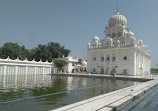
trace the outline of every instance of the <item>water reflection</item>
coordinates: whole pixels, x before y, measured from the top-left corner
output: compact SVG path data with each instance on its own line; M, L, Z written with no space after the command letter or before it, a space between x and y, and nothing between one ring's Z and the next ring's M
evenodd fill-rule
M0 81L0 102L10 101L20 99L39 96L65 91L70 91L70 93L67 93L50 96L38 98L36 99L31 99L18 102L9 103L5 104L0 104L0 107L6 110L6 111L10 111L14 110L19 111L23 110L24 111L24 106L28 110L39 111L48 110L60 107L69 104L82 100L96 96L102 94L109 92L126 87L136 84L140 82L128 81L115 80L105 79L92 78L80 77L68 77L64 76L64 77L60 76L44 75L39 75L39 74L35 76L33 75L18 75L16 78L15 75L5 76L1 75L0 78L5 78L5 80ZM74 90L72 91L69 90Z

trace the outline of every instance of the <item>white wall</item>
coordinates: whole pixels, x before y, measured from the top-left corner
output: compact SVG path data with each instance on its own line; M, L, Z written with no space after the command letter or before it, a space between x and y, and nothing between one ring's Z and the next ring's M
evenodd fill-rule
M97 67L99 66L103 66L104 70L104 73L106 73L106 67L108 66L110 70L109 75L110 73L113 67L117 66L116 71L117 74L123 74L123 70L126 69L129 76L130 75L142 75L142 72L140 72L139 63L143 63L143 67L142 65L144 71L150 71L150 60L148 56L138 51L137 50L136 48L132 47L130 48L122 48L104 49L88 50L87 53L88 56L87 69L88 72L93 72L93 69L96 69L96 73L101 73L101 68ZM112 62L112 55L115 54L116 61L114 62ZM106 55L108 55L110 56L110 60L108 63L106 60ZM104 57L104 61L102 63L101 60L102 55ZM127 56L127 60L124 60L124 56ZM94 57L96 57L96 61L93 60ZM137 58L136 56L137 54Z

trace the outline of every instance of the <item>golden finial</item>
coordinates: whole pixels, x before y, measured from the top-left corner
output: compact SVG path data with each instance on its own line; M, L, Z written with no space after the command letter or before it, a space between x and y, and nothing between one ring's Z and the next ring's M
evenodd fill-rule
M8 62L10 58L9 57L8 55Z
M19 59L17 56L17 63Z
M25 58L25 62L27 62L27 58Z
M35 60L33 57L33 62L34 64Z
M76 53L75 58L76 59L78 59L78 55Z
M115 14L119 14L118 7L117 5L117 13Z

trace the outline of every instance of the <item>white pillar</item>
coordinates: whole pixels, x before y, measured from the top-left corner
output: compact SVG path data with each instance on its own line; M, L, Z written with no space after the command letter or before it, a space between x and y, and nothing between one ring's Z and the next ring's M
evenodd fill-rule
M17 84L17 78L19 67L17 66L15 66L15 77L14 81L15 79L14 83Z
M37 67L35 67L34 70L34 82L36 82L36 75L37 71L36 73Z
M2 76L3 72L3 66L1 66L1 72L0 72Z
M7 66L4 66L4 69L3 72L4 70L3 75L3 86L5 89L6 83L6 74Z
M45 70L45 68L43 66L43 70L42 74L44 74Z
M25 70L25 83L27 83L27 77L28 71L28 67L26 67Z

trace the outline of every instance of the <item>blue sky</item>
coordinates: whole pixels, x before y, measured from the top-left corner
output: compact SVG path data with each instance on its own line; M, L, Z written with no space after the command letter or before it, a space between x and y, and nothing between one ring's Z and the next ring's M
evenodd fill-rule
M119 6L119 12L127 18L127 25L135 34L136 40L142 39L151 51L152 61L152 67L157 67L158 61L158 50L157 52L158 44L157 46L158 39L157 35L158 31L158 16L157 12L158 10L157 3L158 5L158 0L0 0L0 46L7 42L14 42L25 46L30 49L35 47L39 44L46 44L49 42L58 42L62 45L71 50L70 55L75 56L73 55L78 54L81 59L86 59L87 55L87 43L96 35L98 35L100 39L104 39L104 31L105 27L108 23L109 18L116 13L116 7Z

